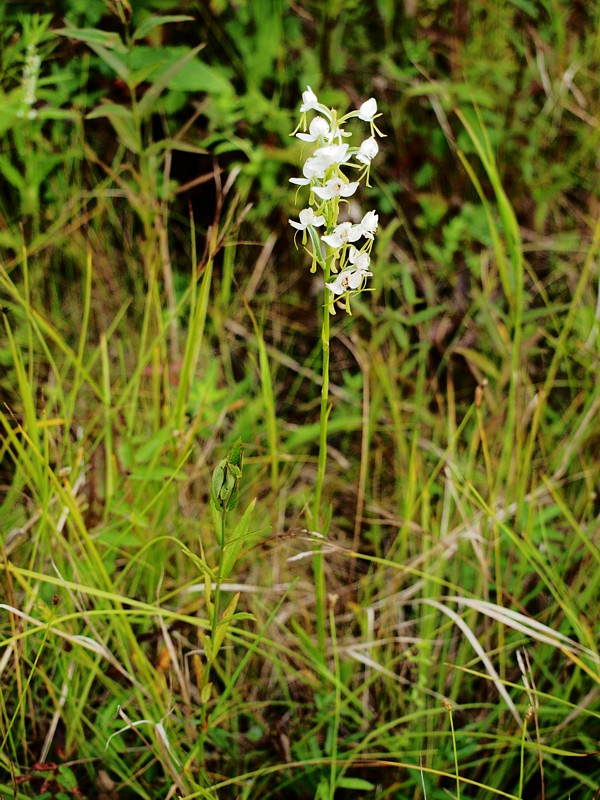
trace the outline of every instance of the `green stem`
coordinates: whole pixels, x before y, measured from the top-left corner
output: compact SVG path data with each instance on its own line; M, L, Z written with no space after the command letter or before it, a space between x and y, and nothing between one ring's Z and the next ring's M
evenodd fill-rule
M329 612L329 622L333 656L335 681L335 694L333 728L329 784L329 800L334 800L336 788L337 776L338 743L341 712L341 697L340 664L339 653L337 645L335 608L335 598L332 598L330 603Z
M219 560L213 605L213 614L211 626L211 652L213 660L217 654L213 651L216 639L216 633L218 622L222 576L222 569L225 539L225 529L227 511L224 509L221 513L221 526L219 548Z
M211 619L210 644L210 654L207 658L202 678L200 724L200 728L198 732L197 749L201 770L204 771L204 745L209 724L208 719L208 699L204 696L206 688L209 684L212 667L216 657L215 648L217 639L216 637L220 606L220 600L222 577L222 569L224 549L227 511L223 509L220 516L221 530L217 533L219 545L219 560Z
M329 387L330 324L330 315L328 305L324 302L321 337L322 345L322 376L320 418L319 449L317 472L313 509L313 523L317 531L322 534L326 533L322 529L321 502L327 462L327 431L329 411L328 403ZM322 551L322 543L319 543L313 557L313 571L315 583L315 596L317 631L320 653L325 654L325 600L326 591L323 556ZM330 257L326 261L325 281L329 280L330 268Z

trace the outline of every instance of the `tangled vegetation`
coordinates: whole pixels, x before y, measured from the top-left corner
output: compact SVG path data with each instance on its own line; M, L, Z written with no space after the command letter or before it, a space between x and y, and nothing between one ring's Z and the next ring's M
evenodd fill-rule
M441 0L237 0L58 0L52 4L9 2L0 9L0 360L0 796L7 798L127 798L461 800L592 800L600 796L600 460L599 4L557 0L508 0L487 4ZM297 129L300 108L321 114L320 121ZM341 117L358 144L349 148L335 124ZM351 190L353 169L363 181L360 208Z

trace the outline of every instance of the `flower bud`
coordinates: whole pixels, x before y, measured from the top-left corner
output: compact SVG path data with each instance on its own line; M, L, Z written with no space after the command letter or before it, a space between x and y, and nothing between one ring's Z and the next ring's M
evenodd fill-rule
M227 458L220 461L213 473L212 480L212 499L217 511L228 511L236 508L239 494L239 485L242 474L243 460L243 446L240 438L230 450Z

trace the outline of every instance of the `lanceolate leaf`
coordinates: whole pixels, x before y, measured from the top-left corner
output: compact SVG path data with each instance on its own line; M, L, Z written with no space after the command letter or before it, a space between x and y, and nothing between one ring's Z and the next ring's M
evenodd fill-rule
M188 21L194 21L193 17L185 15L165 15L163 16L152 16L146 19L136 30L133 34L132 39L134 41L145 38L153 29L168 23Z

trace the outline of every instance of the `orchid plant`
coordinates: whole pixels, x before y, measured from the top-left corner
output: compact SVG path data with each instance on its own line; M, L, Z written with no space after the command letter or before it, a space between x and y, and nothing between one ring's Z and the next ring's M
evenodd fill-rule
M322 363L319 452L311 522L320 538L325 535L330 515L321 513L321 501L327 461L327 426L330 409L328 397L329 389L330 314L336 314L336 306L341 306L351 315L351 297L366 289L371 273L371 253L378 224L378 214L372 210L351 220L349 198L353 198L362 180L369 186L371 164L380 149L376 137L384 136L375 123L378 115L376 99L370 98L357 109L342 116L320 102L309 85L302 95L300 122L293 134L303 141L316 146L303 165L302 177L289 179L292 183L309 189L308 205L300 211L298 220L289 220L291 226L302 235L302 244L311 258L313 273L319 267L323 270L325 298L321 337L323 358ZM313 558L319 646L325 653L325 579L322 550L316 549ZM370 125L370 135L357 147L343 140L353 135L342 127L354 117ZM355 169L354 180L350 180L347 170ZM307 115L314 113L307 129Z
M327 294L326 304L330 313L334 315L337 304L342 306L351 314L350 298L366 288L367 280L371 275L371 252L378 225L378 213L369 210L359 222L339 218L349 209L348 198L353 197L363 179L368 187L371 163L380 149L375 136L384 136L374 123L378 116L376 99L370 98L357 109L339 117L336 111L320 103L312 88L308 87L302 96L300 123L293 134L303 141L317 144L316 149L305 161L301 178L291 178L290 182L302 187L309 187L308 206L300 211L298 221L290 219L290 225L302 233L302 243L311 257L311 271L315 272L318 265L323 269ZM370 125L370 135L358 147L349 145L344 139L352 135L341 127L354 116ZM356 169L355 180L350 180L344 169ZM311 111L316 113L306 131L307 115ZM318 228L324 231L319 236Z

